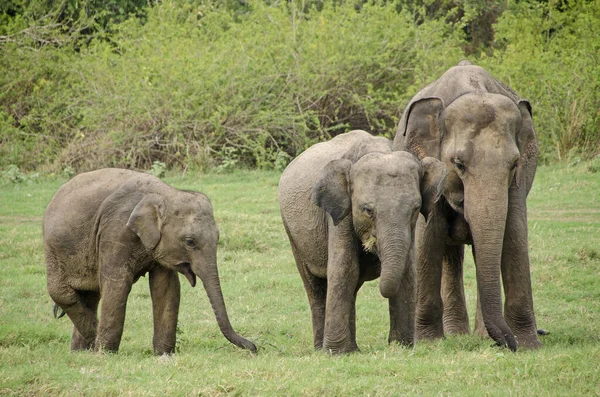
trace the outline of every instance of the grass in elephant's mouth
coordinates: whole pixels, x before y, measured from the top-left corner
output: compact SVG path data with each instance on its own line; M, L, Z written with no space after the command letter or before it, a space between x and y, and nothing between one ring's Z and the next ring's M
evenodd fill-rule
M313 350L309 307L279 216L277 200L277 172L238 172L226 175L192 175L168 177L166 181L178 187L200 190L211 197L221 234L218 260L224 296L233 327L260 347L257 355L234 347L221 335L202 287L191 288L182 276L182 301L179 318L177 354L168 358L152 356L152 310L147 281L143 278L135 285L129 299L124 335L118 355L69 353L71 323L66 317L55 321L46 288L40 221L45 205L62 181L49 180L29 185L0 185L0 394L53 395L165 395L443 395L591 395L599 393L600 375L596 368L600 358L600 249L598 244L600 233L600 179L583 165L575 168L540 167L529 201L529 234L533 287L538 327L552 332L543 338L543 350L512 353L492 346L491 340L470 336L451 336L444 340L420 342L413 349L387 344L388 316L387 302L379 294L377 282L367 283L359 293L357 304L357 339L362 352L336 358ZM475 303L475 278L472 260L467 253L465 284L472 317Z

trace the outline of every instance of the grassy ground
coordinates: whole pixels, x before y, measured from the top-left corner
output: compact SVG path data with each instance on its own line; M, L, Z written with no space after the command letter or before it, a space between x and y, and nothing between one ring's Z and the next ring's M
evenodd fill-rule
M211 196L221 233L219 260L224 295L234 328L259 346L258 355L235 348L221 336L201 284L193 289L182 278L182 303L177 355L156 358L151 352L152 327L150 299L146 279L139 280L130 295L123 339L119 355L68 352L72 323L66 318L55 320L52 316L52 304L45 289L45 271L41 235L41 220L45 206L63 180L44 180L27 184L5 184L0 186L0 394L37 395L401 395L600 395L600 216L600 176L590 165L540 167L529 201L530 246L534 295L538 325L552 333L543 338L543 350L511 352L491 346L493 342L472 336L452 337L439 341L419 343L413 350L387 344L388 317L386 301L379 295L377 282L366 283L359 295L357 309L357 339L362 352L334 358L312 350L312 335L308 303L279 216L277 200L278 172L237 172L232 174L171 176L165 180L178 187L201 190ZM469 257L465 282L472 315L475 293L473 262Z

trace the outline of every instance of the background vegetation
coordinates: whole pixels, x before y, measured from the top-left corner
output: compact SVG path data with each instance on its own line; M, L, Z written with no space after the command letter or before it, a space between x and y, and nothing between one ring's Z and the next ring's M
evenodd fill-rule
M0 8L0 170L12 165L27 171L80 171L109 165L147 169L156 161L177 169L235 168L241 166L282 169L290 159L311 144L356 127L392 138L401 111L414 93L464 57L481 64L532 102L543 161L584 159L600 153L600 27L600 0L463 0L334 1L152 0L7 0Z
M0 395L146 396L185 395L215 396L236 395L260 396L439 395L478 396L591 396L600 394L600 281L598 277L600 222L599 183L600 160L569 166L540 166L529 200L529 229L533 291L538 325L551 333L543 338L543 349L513 353L493 346L492 340L471 336L453 337L433 342L419 342L413 350L387 344L389 321L387 302L380 294L377 280L364 285L357 299L357 341L362 352L341 357L313 351L310 309L280 218L277 200L278 171L237 171L227 174L168 174L165 180L177 187L205 191L212 199L221 235L218 255L223 291L233 326L241 334L255 341L260 351L255 355L230 345L220 333L202 285L191 288L183 276L177 353L169 358L152 356L152 309L146 277L135 284L129 298L123 340L118 354L68 353L72 326L68 318L53 319L51 301L47 293L40 222L46 204L66 177L39 177L15 183L0 179L0 363ZM468 254L465 284L472 325L476 295L474 266Z

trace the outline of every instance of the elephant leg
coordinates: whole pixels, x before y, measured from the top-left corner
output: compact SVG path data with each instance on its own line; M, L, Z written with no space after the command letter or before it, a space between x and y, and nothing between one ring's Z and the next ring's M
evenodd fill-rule
M328 272L328 277L327 300L325 314L325 322L323 342L323 349L333 354L353 352L359 350L356 341L356 322L355 305L356 295L354 292L354 287L347 284L352 284L352 281L356 282L358 278L358 269L356 269L356 274L345 277L337 271Z
M538 348L542 346L538 336L534 312L528 250L527 216L525 190L523 186L519 188L509 188L509 202L506 229L503 245L501 268L505 296L504 315L506 322L515 335L519 346L529 348Z
M48 268L48 291L50 296L57 305L65 312L72 322L74 326L71 345L71 350L85 350L93 347L94 341L96 337L97 327L97 309L99 294L85 291L81 292L74 289L64 281L65 277L60 273L59 268L55 263L49 263Z
M296 247L292 238L290 238L291 245L293 254L296 262L297 268L303 282L306 293L308 298L311 311L313 334L313 341L315 350L320 350L323 346L323 341L325 321L325 311L327 291L327 280L313 276L308 269Z
M175 348L177 323L180 300L180 283L176 272L157 265L153 269L149 274L149 283L153 309L154 329L153 345L154 353L158 355L174 353Z
M313 331L313 343L315 350L321 350L323 347L325 321L327 286L327 280L318 278L308 274L306 278L302 277L304 282L305 289L308 297L311 310L311 314Z
M112 352L118 351L123 331L128 296L131 290L133 278L130 274L118 274L118 272L102 271L102 264L100 264L101 271L100 277L101 297L102 295L101 307L101 311L95 345L95 349Z
M416 257L417 283L417 304L415 326L416 339L430 339L443 337L443 305L441 294L442 263L447 237L447 221L439 206L436 206L427 223L421 215L418 220L416 230Z
M352 343L352 330L350 326L355 297L355 292L359 282L359 276L358 247L353 238L352 220L347 216L336 228L330 220L328 250L327 281L328 279L325 315L325 323L323 348L333 354L353 352L358 349L356 345Z
M415 329L416 291L416 280L415 269L413 261L414 253L414 249L409 255L410 259L407 264L407 268L400 285L397 294L389 300L390 330L388 339L388 343L397 342L403 345L410 346L414 345Z
M449 334L470 334L469 318L467 311L464 291L463 276L464 245L460 245L447 245L445 251L442 268L442 286L441 290L443 303L443 319L444 333Z
M356 341L356 301L358 292L362 286L364 282L359 281L354 293L352 305L349 320L349 324L351 339L351 344L355 350L359 351Z
M93 348L93 341L90 343L87 342L84 336L80 333L79 332L75 326L73 326L73 329L71 341L71 351L89 350Z
M78 331L77 327L73 326L73 330L71 344L71 350L75 351L78 350L88 350L93 349L93 344L95 337L96 330L95 328L93 337L89 337L87 338ZM81 291L79 294L84 307L86 307L93 315L95 321L93 323L97 324L97 310L100 298L99 293L94 291Z

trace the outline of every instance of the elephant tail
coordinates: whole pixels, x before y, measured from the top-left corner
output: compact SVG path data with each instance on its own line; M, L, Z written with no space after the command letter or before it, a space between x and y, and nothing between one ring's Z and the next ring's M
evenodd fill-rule
M54 304L53 311L54 316L56 319L60 319L62 317L66 314L65 311L56 304ZM59 312L60 310L60 314Z

